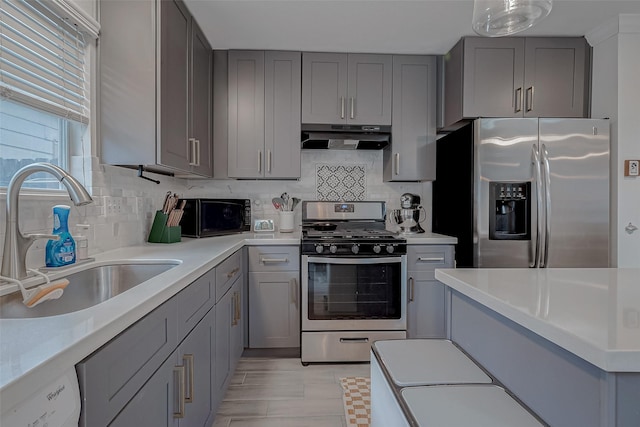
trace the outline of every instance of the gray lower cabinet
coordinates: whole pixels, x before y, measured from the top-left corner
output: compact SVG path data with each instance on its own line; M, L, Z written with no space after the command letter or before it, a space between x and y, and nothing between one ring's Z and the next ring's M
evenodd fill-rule
M194 19L181 0L158 0L134 3L115 0L100 1L101 36L100 41L100 119L101 159L104 163L135 167L142 165L152 170L187 176L212 176L211 143L212 71L212 51Z
M590 48L583 37L506 37L500 38L464 37L445 57L445 126L449 126L464 118L487 117L589 117Z
M249 347L254 348L273 348L300 347L300 319L299 246L257 246L249 248Z
M392 142L383 152L383 181L426 181L435 179L436 144L436 103L437 99L436 86L436 56L393 55L393 100L392 123Z
M242 291L243 275L240 275L222 297L216 305L216 319L215 332L216 338L215 361L215 367L213 373L213 384L217 394L216 398L217 405L223 399L225 391L229 384L237 363L241 356L244 348L243 332L242 303Z
M327 53L305 52L303 56L302 75L302 122L308 124L391 125L392 66L392 55Z
M215 415L215 408L211 393L210 373L212 368L211 350L213 346L211 330L215 321L215 309L213 309L201 321L180 345L153 375L109 425L126 427L135 426L145 426L204 427Z
M179 427L201 427L211 425L244 347L242 308L244 276L242 250L239 250L99 349L76 366L81 390L82 408L79 426L86 427L108 425L146 427L168 426Z
M446 310L445 285L435 279L435 268L452 268L454 264L454 247L450 245L409 245L407 252L408 273L407 338L446 338Z
M228 82L228 108L227 175L231 178L250 178L283 179L300 177L300 101L301 93L300 84L301 52L263 51L229 51L227 76Z

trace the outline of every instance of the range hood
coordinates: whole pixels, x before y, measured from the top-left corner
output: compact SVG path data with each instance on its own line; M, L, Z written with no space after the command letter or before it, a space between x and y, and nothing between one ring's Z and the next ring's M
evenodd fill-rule
M334 149L351 150L355 149L366 150L377 150L382 149L389 145L391 136L391 126L374 126L336 125L308 124L302 126L302 132L301 143L302 149Z

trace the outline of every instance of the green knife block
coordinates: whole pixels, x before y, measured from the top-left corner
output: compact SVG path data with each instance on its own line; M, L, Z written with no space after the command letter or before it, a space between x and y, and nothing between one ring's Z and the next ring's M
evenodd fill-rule
M171 227L167 226L168 214L164 214L162 211L156 211L153 223L149 235L148 242L155 243L173 243L181 241L181 227L177 226Z

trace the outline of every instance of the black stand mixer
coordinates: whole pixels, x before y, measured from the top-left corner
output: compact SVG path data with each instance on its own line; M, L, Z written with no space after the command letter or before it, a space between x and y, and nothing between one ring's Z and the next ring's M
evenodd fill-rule
M391 223L400 227L400 234L413 234L424 233L425 231L420 225L426 218L426 212L420 204L420 196L409 193L405 193L400 197L401 205L401 209L394 209L389 212L389 218Z

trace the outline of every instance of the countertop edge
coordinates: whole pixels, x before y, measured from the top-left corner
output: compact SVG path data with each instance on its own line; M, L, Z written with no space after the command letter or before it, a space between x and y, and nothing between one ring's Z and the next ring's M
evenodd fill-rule
M529 314L471 285L455 275L464 270L460 269L436 269L435 278L454 290L499 314L595 366L606 372L640 372L640 349L622 350L616 350L606 349L557 326Z

